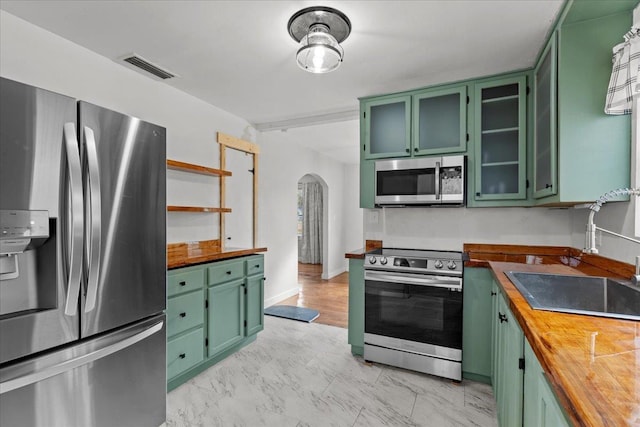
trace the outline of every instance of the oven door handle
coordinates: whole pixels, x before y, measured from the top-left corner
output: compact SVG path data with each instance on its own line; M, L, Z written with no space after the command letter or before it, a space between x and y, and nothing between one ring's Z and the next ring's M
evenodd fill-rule
M422 286L446 288L460 290L462 289L462 279L445 276L438 276L426 275L422 276L394 274L371 271L365 271L365 280L390 282L402 284L408 284Z

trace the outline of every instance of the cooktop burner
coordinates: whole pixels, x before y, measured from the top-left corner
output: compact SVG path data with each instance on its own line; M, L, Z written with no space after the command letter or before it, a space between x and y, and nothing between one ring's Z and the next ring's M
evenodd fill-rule
M415 273L449 275L462 276L463 266L463 259L462 252L452 251L419 250L413 249L381 248L370 252L365 255L365 261L364 265L365 269L369 269L393 271L402 271Z

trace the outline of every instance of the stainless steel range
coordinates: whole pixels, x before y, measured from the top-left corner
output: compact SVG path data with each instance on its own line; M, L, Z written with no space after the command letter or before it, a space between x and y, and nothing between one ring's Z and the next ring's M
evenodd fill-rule
M461 252L401 249L381 249L367 254L365 261L365 318L364 359L461 381L462 346L463 260Z

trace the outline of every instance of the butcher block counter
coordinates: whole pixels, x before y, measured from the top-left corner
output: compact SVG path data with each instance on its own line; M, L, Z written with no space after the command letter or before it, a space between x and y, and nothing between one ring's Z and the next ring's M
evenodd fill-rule
M634 270L631 265L593 255L586 255L573 248L528 247L500 245L485 245L467 244L465 250L470 256L465 266L488 267L507 298L509 306L536 355L547 377L567 415L575 426L640 426L640 322L574 314L569 314L533 309L504 273L509 271L630 278Z
M219 239L209 241L201 241L189 243L177 243L167 245L167 267L169 270L182 267L215 261L249 255L267 251L267 247L257 248L221 248Z

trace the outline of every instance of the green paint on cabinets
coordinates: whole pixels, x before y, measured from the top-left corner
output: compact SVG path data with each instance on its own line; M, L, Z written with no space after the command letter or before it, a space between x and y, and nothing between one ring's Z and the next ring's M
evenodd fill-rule
M489 268L474 268L466 267L464 271L463 318L462 367L464 378L487 383L491 382L491 319L492 301L491 290L493 283L493 278Z
M349 261L349 296L348 305L349 309L348 316L348 342L351 346L352 353L356 355L363 355L364 345L364 301L365 297L364 288L364 260L351 258Z

